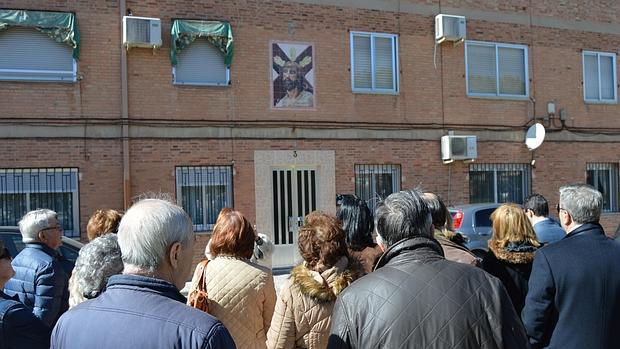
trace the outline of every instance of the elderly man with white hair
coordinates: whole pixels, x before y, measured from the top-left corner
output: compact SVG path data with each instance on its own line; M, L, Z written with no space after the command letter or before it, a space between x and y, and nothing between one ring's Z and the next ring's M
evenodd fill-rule
M43 321L46 325L53 327L57 320L68 308L68 276L62 268L57 250L62 244L63 229L58 219L56 212L48 209L38 209L25 214L19 223L19 227L25 247L12 261L12 265L16 272L15 276L5 285L5 293L11 296L17 295L20 301L33 310L34 315Z
M51 348L96 348L100 347L120 349L129 348L235 348L235 344L226 328L217 319L206 313L185 305L185 299L179 292L191 274L194 238L191 220L182 208L165 200L155 199L145 199L136 203L126 213L119 224L118 237L124 268L123 273L109 278L105 292L95 299L81 303L63 315L52 332Z

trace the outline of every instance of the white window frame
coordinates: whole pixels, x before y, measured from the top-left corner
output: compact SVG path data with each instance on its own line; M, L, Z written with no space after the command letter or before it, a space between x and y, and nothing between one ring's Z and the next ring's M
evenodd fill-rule
M173 78L172 79L173 85L184 86L230 86L231 79L230 76L230 68L228 65L226 68L226 81L222 83L200 82L181 82L177 81L176 65L172 67L172 74ZM177 60L179 60L181 55L177 54ZM205 41L204 44L213 45ZM193 43L194 45L197 40Z
M587 103L600 104L616 104L618 99L617 88L617 76L616 55L615 53L592 51L582 51L582 74L583 80L582 84L584 101ZM597 57L598 86L598 99L588 99L586 96L586 70L585 59L586 55L593 55ZM613 71L612 73L614 93L614 99L602 99L601 94L601 79L600 58L601 56L608 57L612 57L612 67Z
M528 46L526 45L479 41L467 40L465 42L465 46L464 53L465 51L466 89L467 97L497 98L504 99L516 99L523 100L529 98L529 69ZM469 85L468 53L468 45L486 46L495 48L495 58L496 80L496 94L488 93L482 93L470 92ZM524 51L525 89L525 95L505 94L500 93L500 86L499 82L500 78L499 69L499 48L504 48L521 49Z
M50 82L71 83L75 83L77 80L77 60L73 57L71 57L72 61L71 79L60 79L54 76L55 75L63 73L68 73L68 71L64 71L39 69L12 69L0 68L0 81L15 81L38 82ZM2 76L5 72L11 75L10 77ZM51 38L48 39L60 45L65 45L61 43L57 43ZM28 28L34 33L36 33L36 29ZM4 30L12 30L10 28ZM46 34L40 33L42 35ZM2 35L1 31L0 35ZM24 74L26 75L19 75Z
M351 31L350 34L350 48L351 70L351 87L353 93L390 94L399 94L399 47L398 34L380 33L371 32ZM375 83L376 77L374 57L375 56L374 39L375 37L388 38L392 40L393 50L392 55L393 77L392 89L385 89L375 88ZM355 56L353 40L354 36L363 36L370 37L371 72L372 88L359 88L355 87Z
M50 193L70 193L72 204L72 218L73 230L65 229L63 234L69 237L80 238L79 210L80 206L79 199L79 172L78 168L12 168L8 169L0 169L0 177L4 176L8 173L18 174L18 176L29 177L22 180L29 184L21 186L15 184L15 181L11 182L7 178L2 181L3 186L0 194L24 194L26 200L25 204L26 212L40 208L55 209L52 207L31 207L31 194ZM52 173L61 175L66 174L70 174L72 181L75 181L75 187L63 188L54 187L52 189L39 186L36 188L28 188L35 183L30 178L30 173L38 173L43 171L47 177ZM51 181L45 180L46 185ZM21 190L15 188L18 186Z
M204 190L210 183L205 179L208 178L207 172L212 171L221 171L226 167L229 183L224 183L227 185L226 196L226 203L223 207L234 207L234 179L233 166L227 165L201 165L197 166L177 166L175 169L175 177L177 204L183 208L182 188L185 186L198 186L202 188L202 194L200 199L202 203L202 224L193 224L194 230L196 232L211 232L215 224L215 221L211 223L208 220L208 210L209 208L207 204L208 194L208 190ZM180 180L183 171L194 171L194 173L201 171L204 175L203 181L199 183L192 181L183 184Z

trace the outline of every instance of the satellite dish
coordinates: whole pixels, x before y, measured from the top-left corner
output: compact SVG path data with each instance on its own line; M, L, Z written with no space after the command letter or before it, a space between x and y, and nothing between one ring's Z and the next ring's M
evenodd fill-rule
M529 128L526 135L525 143L529 150L533 150L538 148L543 142L545 137L545 129L543 125L539 123L536 123Z

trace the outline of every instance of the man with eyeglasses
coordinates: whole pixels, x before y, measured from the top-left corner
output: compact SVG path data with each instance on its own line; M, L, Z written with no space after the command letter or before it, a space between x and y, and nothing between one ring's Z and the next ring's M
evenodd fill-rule
M17 295L22 303L32 309L33 314L50 327L54 326L58 319L68 308L68 277L62 267L57 250L62 244L63 230L58 219L56 212L46 209L40 209L26 213L19 223L19 227L25 247L13 260L12 265L16 272L15 276L5 285L5 293L11 296Z
M602 194L593 187L583 184L561 186L559 204L557 208L560 222L566 234L562 239L538 250L534 259L525 306L522 312L522 319L532 348L593 349L620 348L620 257L620 244L606 236L599 222L603 201Z

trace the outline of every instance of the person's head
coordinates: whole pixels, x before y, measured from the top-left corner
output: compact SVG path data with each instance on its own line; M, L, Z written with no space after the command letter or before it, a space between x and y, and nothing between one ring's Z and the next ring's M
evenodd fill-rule
M220 213L216 221L210 241L210 253L214 258L220 255L239 257L248 259L252 256L254 248L254 244L257 237L256 233L252 225L241 212L228 208L223 208Z
M333 216L320 212L316 211L309 214L305 217L304 225L300 228L299 233L298 243L300 254L308 268L317 272L321 272L333 266L344 256L348 255L344 232L338 220Z
M121 250L125 273L143 274L162 277L179 287L182 288L191 271L193 253L194 237L191 219L182 208L168 201L159 199L144 199L134 204L125 214L121 220L118 231L118 243Z
M0 290L4 289L5 284L16 274L13 268L11 263L12 257L9 251L5 246L3 241L0 239Z
M75 295L77 298L90 299L97 297L104 289L110 276L118 274L123 271L123 263L120 248L118 244L118 238L116 234L106 234L91 241L80 250L73 272L72 276L82 294Z
M346 241L349 247L354 250L361 250L368 246L372 246L374 242L372 237L372 233L374 229L374 223L372 214L365 201L353 195L342 195L341 199L341 203L337 213L337 218L342 222L342 228L346 234Z
M492 221L493 233L491 240L496 241L501 248L507 246L510 242L517 243L527 243L536 247L540 245L537 240L536 235L522 207L515 204L502 204L492 213L490 217Z
M533 194L528 196L524 203L523 207L527 214L530 219L532 215L538 217L547 217L549 214L549 210L548 203L544 196L537 194Z
M99 210L95 211L88 221L87 228L87 234L89 241L91 241L96 238L102 235L110 233L117 233L119 223L122 217L121 213L115 210L111 209L106 209L104 210Z
M18 224L22 237L22 241L25 243L41 243L53 249L58 249L62 244L63 229L58 219L57 213L48 209L36 209L25 214Z
M303 77L301 73L301 66L297 62L291 61L287 61L284 65L282 69L282 77L283 85L286 91L294 90L296 87L300 92L303 88Z
M375 213L375 224L376 230L384 248L387 248L404 239L418 237L433 237L432 220L431 213L427 205L422 198L422 194L418 189L412 190L405 190L389 195L386 199L379 203Z
M442 200L439 196L435 194L430 192L425 192L422 197L427 204L431 214L433 227L438 230L446 229L452 231L452 223L451 216L447 208Z
M558 207L558 215L563 228L568 232L573 226L588 223L594 223L599 221L603 202L602 194L592 186L584 184L573 184L560 187L560 199Z

